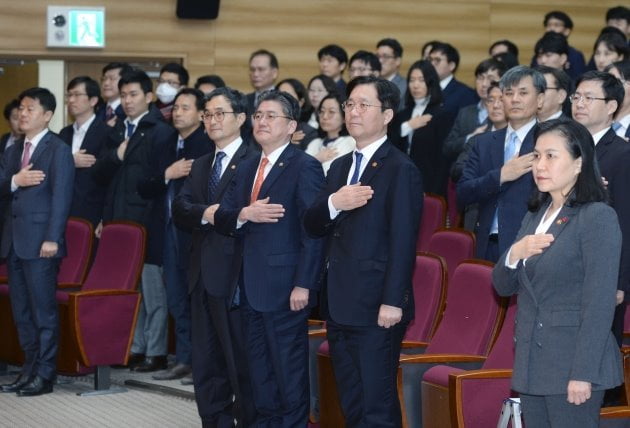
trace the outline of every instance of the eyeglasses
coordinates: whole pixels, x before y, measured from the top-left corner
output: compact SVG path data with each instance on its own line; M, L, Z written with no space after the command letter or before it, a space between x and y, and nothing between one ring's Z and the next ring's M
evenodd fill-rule
M365 113L367 111L368 107L377 107L382 108L382 105L372 105L365 103L356 103L352 101L347 101L349 102L344 102L342 105L343 110L347 113L350 113L352 110L356 108L357 112L361 114Z
M202 119L205 121L210 121L214 116L214 118L217 122L221 122L225 119L225 114L230 113L235 113L232 111L218 111L214 113L210 113L209 111L205 111L202 115Z
M576 104L580 102L582 102L586 105L590 105L594 100L599 100L606 101L606 102L610 99L606 98L588 96L580 94L574 94L569 97L571 103Z
M257 112L252 115L253 120L258 122L259 121L263 120L263 118L269 122L273 122L274 121L278 118L283 118L291 120L295 120L290 117L281 115L271 112Z
M157 81L158 84L166 83L171 86L176 88L180 86L180 83L177 81L158 78Z
M64 94L65 98L65 99L76 98L80 97L81 96L86 96L89 94L85 93L69 93L71 92Z

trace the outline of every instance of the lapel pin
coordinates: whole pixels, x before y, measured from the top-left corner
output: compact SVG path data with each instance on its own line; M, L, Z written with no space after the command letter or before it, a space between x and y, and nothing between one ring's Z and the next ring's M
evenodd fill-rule
M372 168L373 166L374 168L378 166L378 163L377 162L373 162L372 164Z
M557 220L556 223L559 225L561 225L568 222L568 221L569 220L567 216L563 217Z
M236 165L232 164L231 167L231 168L233 171L236 167Z
M281 167L284 165L283 161L282 163L281 161L278 165Z

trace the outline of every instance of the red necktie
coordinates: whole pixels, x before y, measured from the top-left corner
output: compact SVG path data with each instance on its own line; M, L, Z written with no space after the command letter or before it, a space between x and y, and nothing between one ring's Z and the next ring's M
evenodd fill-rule
M23 154L21 164L21 168L24 168L29 164L31 155L31 147L32 143L29 141L25 141L24 146Z
M269 162L267 158L263 157L259 166L257 175L253 190L251 195L250 204L256 201L258 197L260 191L264 180L264 172L265 168Z

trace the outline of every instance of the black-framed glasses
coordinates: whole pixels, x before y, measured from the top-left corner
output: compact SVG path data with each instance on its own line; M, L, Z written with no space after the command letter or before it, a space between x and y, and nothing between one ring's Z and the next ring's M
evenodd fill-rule
M219 111L212 113L208 111L204 111L202 115L202 119L205 121L210 121L214 116L214 118L217 122L221 122L225 119L225 114L230 113L235 113L232 111Z
M278 118L283 118L291 120L295 120L290 117L277 114L273 112L257 112L252 115L253 120L258 122L259 121L263 120L263 118L269 122L273 122L274 121Z
M570 102L574 104L581 102L582 102L586 105L590 105L594 100L608 101L609 99L608 98L596 97L586 95L578 94L572 94L569 98Z
M369 106L370 107L377 107L382 108L382 105L373 105L366 103L356 103L352 101L349 101L342 103L342 109L347 113L351 112L352 110L356 108L357 112L361 113L361 114L366 112Z

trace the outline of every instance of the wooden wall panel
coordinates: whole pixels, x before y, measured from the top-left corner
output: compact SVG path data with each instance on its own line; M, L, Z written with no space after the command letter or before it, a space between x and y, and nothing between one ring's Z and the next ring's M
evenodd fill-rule
M247 59L253 50L263 47L270 49L278 55L281 66L281 77L296 77L306 81L317 72L316 51L325 44L335 42L344 46L350 54L359 48L372 49L379 38L390 36L398 38L405 48L403 68L407 68L419 55L419 48L428 39L440 39L451 42L460 50L462 61L458 75L461 80L472 83L475 64L486 57L488 44L499 38L510 38L520 45L522 61L529 61L534 43L542 34L542 18L545 12L554 9L564 9L573 17L576 27L570 39L571 44L583 51L588 59L596 35L603 25L605 9L618 4L619 0L556 0L550 1L532 0L447 0L443 1L399 0L279 0L231 0L222 2L218 21L179 20L175 16L175 0L119 0L81 0L82 5L106 5L107 48L103 50L46 49L45 43L46 0L30 0L5 4L0 19L0 57L49 58L80 58L84 60L160 58L181 58L194 78L207 73L218 73L231 85L248 92ZM75 5L77 0L54 0L55 5Z

